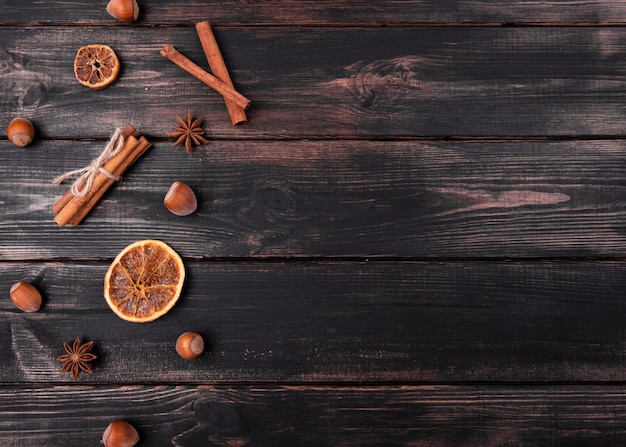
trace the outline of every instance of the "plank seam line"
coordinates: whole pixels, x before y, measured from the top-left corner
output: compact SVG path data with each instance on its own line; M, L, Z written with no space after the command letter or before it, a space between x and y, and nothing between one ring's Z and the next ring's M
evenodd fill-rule
M566 387L577 388L601 388L618 387L623 389L626 385L626 381L610 380L605 381L591 380L559 380L555 379L543 381L481 381L472 380L464 381L459 380L453 381L414 381L410 380L384 381L314 381L310 382L304 381L256 380L237 381L219 380L193 381L132 382L111 382L103 381L97 382L85 381L79 384L62 381L22 382L0 382L0 388L20 387L45 388L52 387L59 388L64 387L69 390L101 387L130 388L171 387L199 387L231 389L259 388L302 389L372 389L395 389L444 387L451 388L505 388L509 389L540 388L562 388Z
M617 28L626 27L626 22L615 21L593 22L561 22L539 21L534 22L528 21L460 22L338 22L334 23L322 22L297 22L287 23L265 22L248 23L228 22L215 22L213 28L246 28L250 29L259 28L283 28L287 29L316 28L445 28L591 28L610 27ZM122 28L122 25L108 21L83 21L67 22L58 20L34 20L30 21L5 21L0 24L0 28L56 27L79 28L89 27L98 28ZM149 22L133 23L133 28L137 29L172 28L194 28L195 23L181 22L163 23Z
M626 257L483 257L390 257L386 256L344 257L228 257L207 258L203 257L183 256L184 260L189 262L221 264L307 264L314 263L318 264L331 263L344 264L355 263L376 263L383 264L388 263L403 264L432 264L447 263L451 264L476 263L492 264L497 263L509 264L544 263L619 264L626 262ZM82 264L89 263L110 263L115 256L99 258L76 258L68 257L0 259L0 264L21 264L25 262Z

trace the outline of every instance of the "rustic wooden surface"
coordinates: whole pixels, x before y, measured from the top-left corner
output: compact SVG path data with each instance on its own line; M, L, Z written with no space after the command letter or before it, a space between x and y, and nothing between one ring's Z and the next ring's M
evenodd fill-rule
M0 446L96 446L108 422L124 418L138 428L141 446L617 446L626 445L625 375L626 209L626 4L618 1L317 1L140 1L142 15L134 24L119 24L105 12L106 1L40 2L5 0L0 14L0 126L19 115L31 119L37 128L36 142L23 150L0 140L0 291L0 434ZM155 322L135 325L118 319L102 298L102 279L111 260L126 244L145 237L165 240L181 254L189 271L182 298L170 313ZM112 131L130 121L154 145L77 228L56 226L50 207L68 187L51 183L56 175L88 164L101 150ZM193 25L210 21L237 89L252 100L247 124L231 126L222 98L158 54L169 43L202 66L207 65ZM124 65L118 81L103 91L90 91L76 82L71 68L76 50L87 43L106 43L114 48ZM94 373L72 381L55 359L77 335L96 342ZM210 143L188 154L165 135L188 110L202 118ZM199 212L184 218L171 215L161 203L168 186L177 179L189 183L199 195ZM45 303L38 313L23 314L7 299L10 286L23 279L40 288ZM173 348L177 335L188 330L200 331L207 340L208 351L195 362L182 361Z

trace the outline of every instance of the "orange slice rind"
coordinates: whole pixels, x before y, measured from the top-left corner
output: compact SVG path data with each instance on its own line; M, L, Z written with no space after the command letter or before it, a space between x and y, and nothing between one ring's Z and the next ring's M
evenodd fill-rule
M107 270L104 281L104 298L111 309L118 317L131 322L147 322L152 321L166 314L174 305L180 297L185 277L185 269L181 258L171 247L161 241L148 239L134 242L123 249L116 257Z
M93 89L102 89L108 86L116 80L120 70L120 62L117 56L111 47L101 44L90 44L82 47L77 51L74 62L74 72L77 80L83 85Z

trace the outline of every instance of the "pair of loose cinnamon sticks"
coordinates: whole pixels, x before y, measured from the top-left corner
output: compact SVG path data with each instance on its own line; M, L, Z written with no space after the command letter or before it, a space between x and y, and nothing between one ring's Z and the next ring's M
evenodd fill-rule
M209 22L201 22L196 24L196 30L200 40L206 57L213 74L209 73L193 62L182 54L171 45L166 45L159 53L184 70L222 95L225 101L227 109L233 125L247 121L245 111L251 104L250 100L236 91L212 30Z
M138 132L128 123L121 133L123 140L122 147L118 153L113 156L101 166L101 170L93 177L90 189L82 196L75 195L70 189L51 207L56 214L54 221L61 226L69 224L75 226L79 224L99 201L105 193L125 171L152 146L144 136L138 137Z

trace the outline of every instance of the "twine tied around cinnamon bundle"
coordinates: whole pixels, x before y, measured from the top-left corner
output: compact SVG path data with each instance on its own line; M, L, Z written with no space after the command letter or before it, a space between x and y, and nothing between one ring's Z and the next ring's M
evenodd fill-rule
M70 190L75 197L83 197L91 190L95 177L100 173L113 180L117 181L121 178L113 174L104 169L104 165L113 157L121 151L124 145L123 129L117 128L111 137L101 154L97 157L88 165L82 168L67 172L53 179L53 183L60 184L67 179L74 176L79 175L72 185Z

